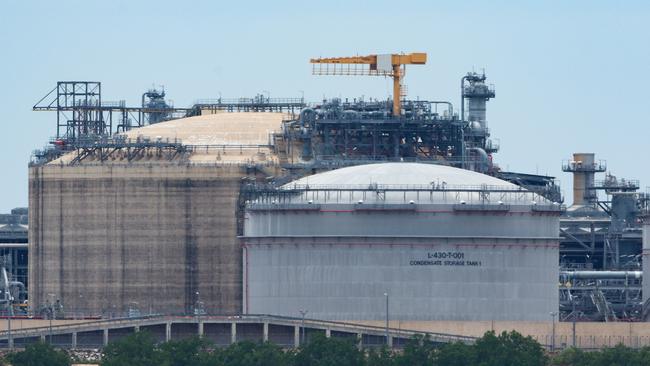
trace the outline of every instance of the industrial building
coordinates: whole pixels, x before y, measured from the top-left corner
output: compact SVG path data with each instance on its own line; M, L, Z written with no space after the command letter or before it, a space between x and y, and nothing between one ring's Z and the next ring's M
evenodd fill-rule
M561 207L537 194L507 182L480 173L441 165L413 163L382 163L343 168L302 178L273 191L265 190L247 206L243 240L244 254L244 313L295 316L306 309L313 318L335 320L380 320L385 318L388 304L393 318L405 320L545 320L557 307L558 296L557 285L558 230Z
M237 209L242 178L277 175L278 171L263 145L274 128L280 129L281 113L230 113L201 116L159 123L137 130L137 136L126 134L99 140L79 148L45 164L35 164L30 167L30 302L35 313L55 297L63 303L67 312L103 316L125 315L128 311L139 313L188 313L205 303L204 312L237 314L241 308L241 250L237 241Z
M23 302L27 299L28 261L28 223L27 208L15 208L8 214L0 214L0 314L11 314L11 303L15 304L22 311L26 310Z
M403 65L424 65L425 53L312 59L315 75L367 75L393 78L393 99L334 98L308 104L301 98L219 98L197 100L193 105L179 109L166 100L166 91L151 89L142 94L140 106L102 99L102 84L94 81L61 81L34 106L34 110L55 112L58 130L49 147L34 152L29 169L29 302L32 313L41 314L54 300L64 305L65 313L107 317L137 314L213 314L268 313L295 316L306 309L312 317L336 320L382 319L387 296L395 317L414 320L545 320L559 306L562 320L637 320L645 317L641 286L641 216L648 211L648 195L638 192L638 182L608 177L597 181L594 175L606 170L591 154L579 154L563 164L564 171L574 172L574 205L566 210L555 177L503 171L494 158L500 146L491 138L485 104L497 95L483 73L470 72L460 78L460 108L447 101L405 98ZM591 270L612 272L592 276Z
M560 232L561 239L560 248L560 304L561 318L568 320L614 321L618 320L633 321L647 319L648 305L644 300L641 289L642 267L647 262L642 260L642 234L643 216L649 212L650 194L639 191L640 185L637 180L618 178L610 173L604 174L604 179L595 179L608 170L605 160L597 160L594 153L576 153L562 165L563 170L573 174L573 203L561 217Z

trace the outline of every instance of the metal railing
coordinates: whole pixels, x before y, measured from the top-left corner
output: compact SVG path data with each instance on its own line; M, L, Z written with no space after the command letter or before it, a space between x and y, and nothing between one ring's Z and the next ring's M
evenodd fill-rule
M604 172L607 170L607 166L606 161L602 160L598 160L592 164L587 164L580 161L566 160L562 162L562 170L566 172Z
M316 204L379 204L387 203L392 205L399 204L442 204L475 206L485 210L510 210L514 204L520 207L530 207L531 211L540 212L562 212L566 207L558 203L552 203L536 192L526 190L518 186L460 185L446 185L437 183L429 185L409 185L405 184L385 185L378 184L360 185L330 185L288 184L279 188L270 186L251 187L258 194L256 199L250 202L250 205L269 204L305 205L309 203Z

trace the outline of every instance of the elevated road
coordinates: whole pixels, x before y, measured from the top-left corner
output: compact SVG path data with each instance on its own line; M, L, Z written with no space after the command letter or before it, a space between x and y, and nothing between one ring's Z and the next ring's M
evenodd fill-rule
M50 343L57 347L71 349L99 349L111 342L139 331L147 331L157 340L161 342L186 338L198 335L208 339L218 346L226 346L233 343L246 340L256 342L269 341L286 348L298 347L301 343L309 340L314 334L321 333L329 337L353 339L361 347L375 347L387 344L394 348L401 348L413 335L429 336L432 341L438 343L460 342L471 343L475 338L448 334L434 333L392 328L388 328L388 341L386 337L386 328L350 323L263 315L227 316L153 316L92 321L83 323L18 329L11 332L5 330L0 333L0 348L15 347L20 348L40 340Z

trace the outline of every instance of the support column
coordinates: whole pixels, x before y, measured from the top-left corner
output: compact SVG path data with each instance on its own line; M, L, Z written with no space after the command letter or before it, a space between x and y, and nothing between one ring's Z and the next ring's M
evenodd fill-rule
M166 342L169 342L171 339L171 322L167 322L165 326L165 338Z
M326 338L330 338L331 336L331 329L327 328L325 331Z
M363 347L363 335L362 333L358 333L357 336L357 347L360 349L364 348Z
M40 341L44 343L46 342L46 336L42 334L41 336L40 334Z
M109 329L107 328L105 329L103 329L103 345L106 346L108 345L109 339Z
M294 347L297 348L300 346L300 326L296 325L295 327L294 325Z
M140 327L141 326L137 325L135 326L134 327L134 332L136 333L140 331Z
M204 335L204 325L203 321L200 321L198 324L198 335L201 337L205 336Z
M233 344L237 342L237 333L236 322L233 321L231 324L231 344Z
M392 348L393 344L393 336L391 335L389 335L387 341L387 346L391 348Z
M77 332L73 332L72 335L71 345L72 349L76 349L77 347Z
M263 323L263 340L264 342L268 342L269 338L269 324L270 323L267 322Z

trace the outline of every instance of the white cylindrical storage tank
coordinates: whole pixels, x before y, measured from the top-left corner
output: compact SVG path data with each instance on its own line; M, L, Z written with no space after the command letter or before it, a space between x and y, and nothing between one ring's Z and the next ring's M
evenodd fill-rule
M244 235L241 239L244 255L244 313L298 316L300 310L307 310L311 318L336 320L385 320L385 293L388 294L391 320L548 320L550 312L558 310L558 242L560 206L509 183L480 173L439 165L411 163L386 163L350 167L306 177L284 186L276 192L262 192L259 199L247 205Z

